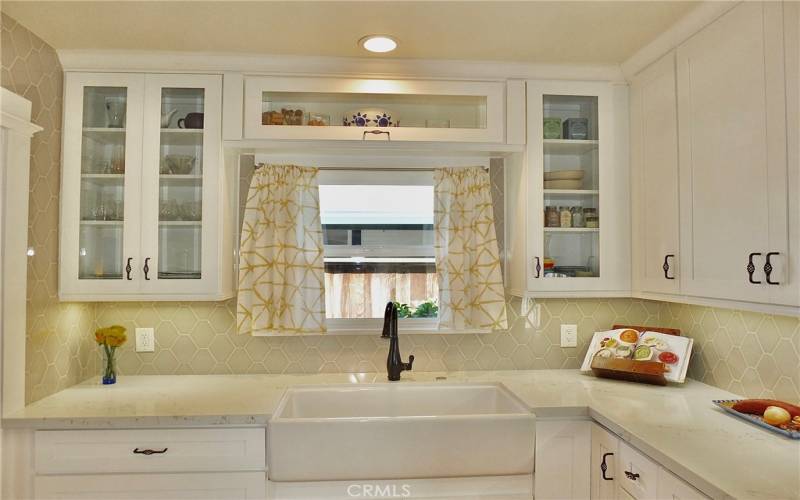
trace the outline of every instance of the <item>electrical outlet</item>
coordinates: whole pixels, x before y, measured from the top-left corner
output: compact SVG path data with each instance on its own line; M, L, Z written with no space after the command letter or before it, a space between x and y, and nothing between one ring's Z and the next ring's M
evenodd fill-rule
M561 324L561 347L577 347L577 325L571 324Z
M154 339L154 328L136 328L135 332L136 342L136 352L154 352L155 348Z

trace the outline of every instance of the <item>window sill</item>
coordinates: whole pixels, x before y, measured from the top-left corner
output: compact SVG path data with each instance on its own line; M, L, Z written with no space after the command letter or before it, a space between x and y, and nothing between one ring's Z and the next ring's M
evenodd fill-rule
M253 336L282 337L336 335L375 335L380 336L383 328L383 319L332 319L327 321L327 332L316 333L312 332L302 334L290 333L253 334ZM417 335L430 334L439 335L462 334L479 334L492 333L487 329L438 329L438 319L399 319L398 328L401 335Z

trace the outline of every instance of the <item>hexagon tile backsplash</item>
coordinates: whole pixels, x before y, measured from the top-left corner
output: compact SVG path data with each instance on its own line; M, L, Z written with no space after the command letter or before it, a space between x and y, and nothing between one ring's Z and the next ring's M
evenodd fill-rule
M26 400L30 402L77 383L96 372L96 351L91 339L91 329L94 316L94 304L61 303L58 299L58 235L63 71L54 49L7 15L1 14L0 19L0 45L2 57L2 68L0 72L0 85L30 100L32 104L32 121L43 127L42 131L34 135L31 142L30 195L29 208L29 244L36 252L29 260L27 298Z
M582 360L592 333L619 323L676 327L696 341L689 373L691 377L737 393L752 396L776 397L800 402L800 319L722 309L630 299L542 299L541 329L526 328L525 319L519 316L520 300L512 299L509 303L510 331L478 335L407 335L402 338L403 353L415 355L415 371L577 368ZM144 326L156 328L156 353L137 353L129 346L120 353L121 374L291 373L379 371L384 369L387 347L377 331L375 336L253 337L235 334L235 300L224 303L110 303L97 305L97 326L119 323L131 329ZM578 324L579 342L577 348L560 348L560 323Z

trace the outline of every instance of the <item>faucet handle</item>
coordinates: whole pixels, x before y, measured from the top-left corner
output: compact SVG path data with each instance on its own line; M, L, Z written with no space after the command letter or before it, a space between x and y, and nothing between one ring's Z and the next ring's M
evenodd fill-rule
M414 359L414 355L409 355L409 359L408 363L404 363L404 370L407 371L411 371L412 369L412 365L415 358Z

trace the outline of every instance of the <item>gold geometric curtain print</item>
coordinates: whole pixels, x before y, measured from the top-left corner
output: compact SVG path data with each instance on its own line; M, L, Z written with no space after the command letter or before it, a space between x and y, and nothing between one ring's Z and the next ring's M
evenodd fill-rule
M439 290L439 329L483 329L498 330L507 328L504 289L494 222L489 173L480 167L464 168L437 168L434 174L435 196L435 244L436 266Z
M323 243L320 216L317 168L283 165L261 166L253 175L245 208L241 238L237 318L238 332L256 335L320 334L325 332L325 309Z

